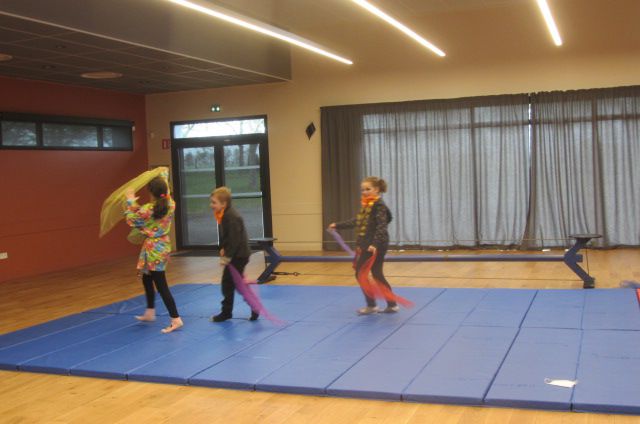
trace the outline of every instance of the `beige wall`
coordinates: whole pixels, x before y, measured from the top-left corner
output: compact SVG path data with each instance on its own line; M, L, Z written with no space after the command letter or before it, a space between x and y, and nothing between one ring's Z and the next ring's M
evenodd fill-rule
M282 241L280 248L317 249L322 235L320 145L319 132L308 142L304 130L312 120L319 129L320 107L331 105L397 101L556 90L619 86L640 84L640 56L635 51L628 54L565 57L559 49L543 59L503 63L479 62L453 66L438 60L421 70L413 69L403 73L375 73L360 69L357 64L351 67L329 63L321 58L310 57L305 53L293 52L293 82L151 95L147 96L147 115L149 164L170 163L170 150L161 150L161 139L169 137L169 121L191 120L266 114L268 121L274 235ZM214 114L208 110L212 103L222 104L223 112Z

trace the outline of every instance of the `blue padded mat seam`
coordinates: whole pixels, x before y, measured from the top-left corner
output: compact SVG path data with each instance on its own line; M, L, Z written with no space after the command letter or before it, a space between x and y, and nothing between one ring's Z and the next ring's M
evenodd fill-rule
M279 329L273 333L250 344L234 352L214 363L200 370L186 378L188 385L192 385L191 379L200 374L219 364L224 361L229 359L245 351L250 349L285 330L287 328L293 325L295 323L291 323L283 326Z
M48 355L53 354L71 347L82 344L100 337L104 336L131 326L136 325L136 323L132 323L132 324L117 328L110 330L82 340L78 342L67 345L58 349L53 350L29 359L22 363L17 364L18 370L23 371L28 371L21 368L23 363L32 361L43 357ZM109 352L100 355L98 356L103 356L109 353Z
M576 364L576 368L574 376L577 377L580 364L580 360L582 353L584 334L585 333L584 328L584 319L587 299L585 294L585 299L581 313L580 328L579 326L580 332L580 344L578 350L578 354ZM570 409L577 412L574 407L574 400L576 391L574 386L572 389L572 393L570 399L569 398Z
M521 332L522 328L518 328L518 330L515 335L511 342L494 374L490 381L481 398L482 400L482 404L485 404L485 400L487 395L494 383L500 371L513 347Z
M337 328L334 333L330 333L313 344L313 345L302 351L297 355L291 358L286 362L282 364L278 367L263 377L258 381L252 385L253 390L256 390L256 386L263 380L267 379L270 376L294 361L308 352L313 348L327 339L333 336L340 331L349 326L353 324L348 322L343 325Z
M583 343L585 331L581 329L580 330L580 341L578 349L578 353L576 362L576 366L574 374L574 379L577 378L578 372L579 372L580 360L582 353ZM574 407L574 399L576 391L575 386L571 389L572 391L571 396L569 400L570 408L571 410L575 410Z
M335 378L328 383L323 390L326 395L327 389L346 373L359 363L361 360L369 355L383 343L392 336L403 327L407 324L408 320L409 320L419 312L425 308L445 291L443 291L436 296L421 308L417 310L402 323L397 326L394 330L385 337L378 343L363 355L357 361L352 364Z
M404 322L400 324L388 335L364 354L355 362L327 384L322 391L325 395L327 392L327 388L331 386L335 382L367 356L394 334L402 328L410 319L421 311L443 294L447 290L443 290L435 296L419 309L417 308ZM261 381L266 379L277 371L293 361L295 358L265 376L253 386L254 390ZM314 347L321 342L332 336L331 333L313 345L312 347ZM340 327L336 332L348 326L352 323L345 323L345 325ZM296 356L298 358L311 349L308 349Z
M521 332L524 321L532 306L534 301L540 291L536 291L529 304L528 307L520 321L518 328L518 330L509 347L506 351L499 366L497 367L496 371L486 389L482 397L482 403L484 404L487 396L506 360Z
M530 302L517 327L521 329L526 318L529 313L534 302L538 295L539 291L537 290L536 290L530 301ZM517 334L516 337L517 339Z
M402 401L406 401L410 402L411 401L405 398L405 392L422 373L426 368L440 353L444 348L460 329L462 327L462 323L471 315L478 305L486 295L486 293L471 310L467 314L463 319L461 319L456 331L452 332L450 336L421 368L402 390L400 393L400 398ZM447 289L442 292L443 293L449 290Z
M0 348L0 351L20 345L26 343L38 340L45 337L55 334L84 325L88 323L97 321L106 318L106 316L99 318L85 322L80 323L72 326L60 329L56 331L38 336L30 339L26 339L17 343L5 346ZM22 331L32 327L26 327L24 328L13 331L15 332ZM46 320L45 322L34 325L35 326L45 324L48 322ZM14 332L9 332L10 333L5 333L0 336L3 336ZM102 314L104 315L108 315L110 316L115 314Z

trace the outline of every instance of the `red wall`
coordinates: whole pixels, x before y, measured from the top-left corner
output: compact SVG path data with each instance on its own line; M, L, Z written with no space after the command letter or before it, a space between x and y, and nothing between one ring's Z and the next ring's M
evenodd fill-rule
M133 271L137 248L126 241L126 225L120 225L103 239L98 238L99 216L102 203L111 191L147 168L145 96L102 90L0 77L0 111L121 119L135 121L134 148L133 152L0 150L0 252L8 252L9 259L0 261L0 282L127 256L131 256Z

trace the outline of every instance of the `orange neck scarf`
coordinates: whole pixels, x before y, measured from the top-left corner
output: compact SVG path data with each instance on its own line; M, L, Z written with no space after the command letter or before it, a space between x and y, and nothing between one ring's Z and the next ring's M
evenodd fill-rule
M374 196L362 196L361 199L361 203L362 207L370 206L372 205L379 200L380 196L372 195Z
M221 224L226 208L225 209L221 209L220 211L214 213L215 218L218 224Z

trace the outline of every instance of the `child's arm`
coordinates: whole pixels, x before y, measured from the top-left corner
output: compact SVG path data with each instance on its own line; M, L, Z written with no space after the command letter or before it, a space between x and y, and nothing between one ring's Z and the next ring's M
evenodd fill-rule
M136 228L144 228L146 221L151 217L151 212L149 208L141 208L137 202L137 198L133 192L134 191L128 191L126 195L125 212L124 211L125 219L126 223L130 226Z
M332 224L333 228L338 229L346 229L353 228L355 227L357 222L357 218L353 218L348 220L339 222L334 224Z
M372 245L375 249L379 249L387 240L387 231L389 220L389 212L386 206L382 205L375 208L375 212L374 219L375 224L374 235Z
M227 230L228 231L227 242L223 249L224 253L224 257L229 258L234 258L242 247L242 244L246 242L243 237L244 221L239 217L230 221Z

